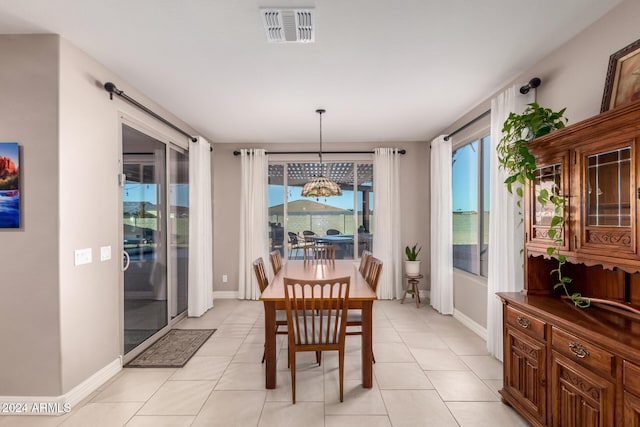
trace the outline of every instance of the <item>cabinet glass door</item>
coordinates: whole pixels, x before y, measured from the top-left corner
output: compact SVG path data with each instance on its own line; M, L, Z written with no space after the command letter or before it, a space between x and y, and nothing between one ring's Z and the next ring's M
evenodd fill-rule
M554 214L554 205L550 203L543 204L537 199L541 191L545 190L550 194L561 194L562 164L558 163L538 168L535 171L535 178L533 181L535 196L533 207L534 214L533 219L534 226L542 226L549 227Z
M571 199L567 191L570 187L568 173L569 151L537 159L539 167L533 172L534 176L528 189L528 212L530 217L528 235L528 243L537 244L545 249L554 241L548 235L553 218L557 213L561 216L562 212L556 213L554 204L549 201L542 203L539 197L543 191L547 193L546 199L553 195L565 196L565 210L570 211ZM562 250L569 250L569 222L567 222L562 232Z
M630 189L631 169L631 147L625 147L613 151L587 156L587 179L588 185L586 201L587 222L588 226L631 227L631 193Z
M579 251L602 253L602 250L614 250L617 257L638 258L636 239L636 210L635 189L636 163L634 158L635 148L633 141L623 141L617 144L610 144L604 150L601 143L594 144L592 148L588 147L581 153L581 197L582 213Z

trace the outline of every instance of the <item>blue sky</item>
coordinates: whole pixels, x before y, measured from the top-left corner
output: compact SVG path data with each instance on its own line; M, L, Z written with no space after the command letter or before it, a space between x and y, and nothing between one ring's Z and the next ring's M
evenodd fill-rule
M0 142L0 157L7 157L13 160L17 167L19 167L19 152L18 143L12 142Z
M303 197L300 195L301 191L301 187L290 187L289 190L288 201L290 202L298 200L310 200L344 209L353 209L353 191L347 190L343 190L343 195L339 197L334 196L320 199ZM284 199L283 186L279 185L269 185L268 192L268 206L274 206L284 203ZM362 202L362 193L358 192L358 206L360 206ZM370 204L370 209L373 209L373 203Z
M478 189L477 176L478 178L478 140L459 148L453 158L454 162L452 168L452 203L453 211L477 211ZM489 175L487 170L484 184L485 192L483 201L485 210L489 210ZM485 138L484 148L489 149L489 138ZM488 158L488 154L485 158L485 169L489 167Z

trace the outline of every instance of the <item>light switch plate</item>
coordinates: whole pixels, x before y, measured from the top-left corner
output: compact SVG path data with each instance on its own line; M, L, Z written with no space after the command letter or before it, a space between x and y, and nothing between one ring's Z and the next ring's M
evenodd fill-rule
M83 249L79 249L75 250L75 264L76 266L93 263L92 262L92 249L90 248L87 248Z
M101 261L106 261L111 259L111 246L104 246L100 248L100 253Z

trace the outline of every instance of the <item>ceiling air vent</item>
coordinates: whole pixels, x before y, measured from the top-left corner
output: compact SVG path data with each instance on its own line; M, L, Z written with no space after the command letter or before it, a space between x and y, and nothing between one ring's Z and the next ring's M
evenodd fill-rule
M284 43L282 42L298 42L303 43L314 42L315 38L314 23L314 9L308 8L302 9L261 9L261 15L268 42Z

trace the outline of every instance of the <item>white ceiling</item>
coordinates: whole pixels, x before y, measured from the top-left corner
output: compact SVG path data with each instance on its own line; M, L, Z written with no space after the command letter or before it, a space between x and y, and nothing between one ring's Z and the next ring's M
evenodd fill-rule
M328 109L323 119L323 141L421 141L443 129L502 86L610 10L619 0L222 0L0 0L0 34L23 33L58 33L91 55L129 83L193 126L201 134L215 142L261 143L280 142L318 143L318 107ZM258 11L261 7L315 7L316 42L311 44L268 44Z

